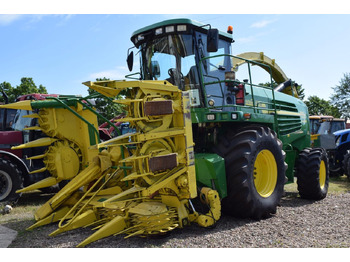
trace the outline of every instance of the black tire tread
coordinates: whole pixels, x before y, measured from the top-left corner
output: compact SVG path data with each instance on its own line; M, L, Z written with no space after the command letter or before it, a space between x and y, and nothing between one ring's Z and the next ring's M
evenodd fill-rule
M220 155L225 159L226 175L227 179L228 195L222 202L222 208L224 212L237 217L259 219L268 217L272 214L276 214L276 208L282 196L285 176L285 171L288 165L284 162L285 158L285 154L282 148L282 142L277 137L276 133L267 127L255 126L249 126L237 132L229 132L220 138L216 151ZM276 147L276 151L279 151L281 163L277 163L280 169L279 175L275 191L273 194L273 200L267 201L263 205L258 198L257 193L252 180L255 158L257 154L256 151L270 143L275 143Z
M296 165L296 169L297 183L299 193L301 198L315 200L320 200L326 197L328 191L329 179L329 164L327 154L325 150L321 148L307 148L300 152ZM321 160L325 160L326 170L326 180L325 187L321 190L319 179L319 171Z
M20 194L16 193L16 190L23 188L23 185L24 181L22 172L17 166L17 165L8 160L0 158L0 169L3 170L8 173L12 180L13 186L13 187L10 193L5 199L1 200L1 202L8 202L13 203L17 202L21 195L21 192Z
M350 153L346 153L344 157L344 159L342 163L343 167L344 173L348 178L349 180L350 178Z

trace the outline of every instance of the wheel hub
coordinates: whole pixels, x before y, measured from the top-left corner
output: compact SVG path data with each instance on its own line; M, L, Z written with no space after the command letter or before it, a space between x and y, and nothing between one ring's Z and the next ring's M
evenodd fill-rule
M4 171L0 171L0 201L4 199L10 194L12 187L12 181L9 175L5 172Z
M265 197L269 197L274 191L275 187L277 183L277 166L275 158L271 151L265 149L259 152L255 161L254 166L254 184L256 189L260 196Z
M326 169L325 162L322 160L320 164L319 177L320 188L323 189L324 189L326 182Z

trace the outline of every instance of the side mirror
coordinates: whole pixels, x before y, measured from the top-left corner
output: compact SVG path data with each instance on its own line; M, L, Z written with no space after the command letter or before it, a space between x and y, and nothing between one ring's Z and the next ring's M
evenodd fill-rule
M218 51L219 39L219 33L218 29L210 29L208 30L207 39L207 52L216 52Z
M133 59L134 55L132 50L129 55L128 53L127 59L127 63L129 71L131 72L133 67Z
M160 76L160 67L158 61L151 61L152 72L152 76L156 78L159 78Z

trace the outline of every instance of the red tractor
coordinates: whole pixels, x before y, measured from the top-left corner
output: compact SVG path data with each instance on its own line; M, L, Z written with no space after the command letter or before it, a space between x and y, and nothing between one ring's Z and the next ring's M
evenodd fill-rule
M23 144L37 139L43 136L42 132L38 130L25 130L26 127L35 126L36 118L24 117L33 113L32 112L27 110L21 110L1 108L0 111L0 202L16 202L21 195L15 192L17 190L37 182L51 175L47 172L34 173L29 174L32 170L37 170L43 167L43 160L27 159L28 157L43 154L46 148L44 147L39 147L11 150L11 147ZM31 100L44 100L47 96L56 97L59 95L37 94L29 94L18 97L16 101ZM6 94L3 92L6 104L8 102ZM42 191L50 190L47 188Z

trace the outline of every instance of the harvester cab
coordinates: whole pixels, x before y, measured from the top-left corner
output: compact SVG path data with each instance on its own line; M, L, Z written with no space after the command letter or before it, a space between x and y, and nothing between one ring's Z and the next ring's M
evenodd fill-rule
M178 19L176 20L170 20L141 29L133 33L131 40L140 51L140 79L145 80L162 80L167 81L176 86L183 91L189 91L190 95L190 102L192 107L216 107L221 108L238 103L244 105L244 85L235 81L235 73L232 69L232 60L230 56L231 50L231 45L233 41L231 33L227 33L221 32L216 29L211 29L209 24L205 26L187 19ZM129 64L129 68L132 69L132 64ZM130 52L129 57L134 54ZM128 62L133 60L128 58Z

